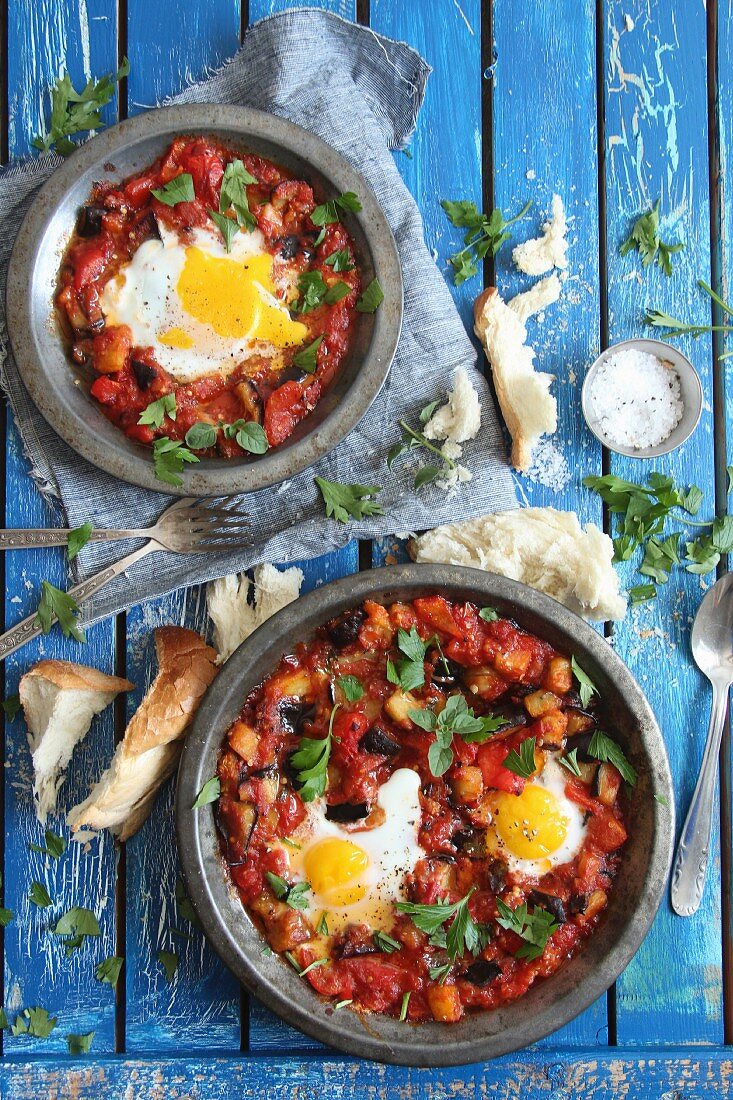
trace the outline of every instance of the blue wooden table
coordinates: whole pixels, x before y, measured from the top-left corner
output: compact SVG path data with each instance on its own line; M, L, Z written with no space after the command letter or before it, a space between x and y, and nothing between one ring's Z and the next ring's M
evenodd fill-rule
M4 812L4 903L17 915L4 931L4 1003L11 1020L22 1007L42 1005L59 1019L46 1041L3 1033L0 1097L264 1097L411 1096L601 1098L723 1097L733 1090L733 973L731 957L731 760L727 749L722 760L720 812L704 905L693 919L680 920L665 902L643 947L611 991L571 1024L531 1049L486 1065L434 1072L390 1068L346 1059L284 1026L241 990L177 907L171 787L161 795L155 820L118 851L106 836L87 851L75 844L56 862L28 849L42 838L29 797L30 760L21 718L5 727ZM530 197L537 215L558 191L571 217L570 274L561 303L532 329L543 369L555 373L560 417L555 443L567 462L568 480L561 490L518 478L522 502L576 509L583 520L603 521L599 500L581 488L581 476L608 470L636 481L644 465L602 453L580 416L579 394L585 368L605 344L642 332L645 304L682 316L705 317L707 308L694 284L703 277L725 292L733 201L725 180L727 152L733 148L733 13L730 1L683 0L324 0L323 6L415 46L435 68L409 155L396 154L400 170L422 209L427 240L443 270L458 240L438 205L439 198L466 198L513 213ZM130 58L131 76L105 114L108 122L136 114L234 54L247 23L290 5L280 0L8 0L2 149L5 159L27 155L47 105L42 92L67 67L75 82L114 70L123 54ZM701 596L701 580L678 570L655 602L633 612L614 630L613 643L645 687L667 739L680 809L685 809L694 785L710 703L709 688L689 663L689 626ZM705 490L704 514L725 508L726 410L733 412L733 387L715 358L722 348L706 338L680 345L693 359L706 389L702 421L691 442L656 467ZM93 627L82 660L133 679L139 689L126 705L134 709L151 675L150 628L166 622L205 627L204 594L193 588ZM9 626L35 608L42 578L65 585L62 553L42 551L5 556L5 622ZM671 279L618 252L634 218L660 196L668 239L686 241ZM7 418L5 524L14 527L49 526L55 520L29 480L20 440ZM63 800L69 805L84 795L125 724L124 704L100 717L74 759ZM390 543L354 545L304 565L307 586L383 562L397 551ZM102 935L69 958L46 930L50 916L76 903L98 913ZM15 693L19 674L41 655L79 659L78 648L53 632L6 662L6 694ZM117 990L94 979L94 965L112 953L126 958ZM94 1031L92 1050L80 1060L67 1054L66 1034ZM46 883L56 907L42 910L27 901L32 880ZM181 966L170 984L155 957L160 950L176 950ZM516 289L507 247L498 259L496 277L503 290ZM467 326L479 278L454 291Z

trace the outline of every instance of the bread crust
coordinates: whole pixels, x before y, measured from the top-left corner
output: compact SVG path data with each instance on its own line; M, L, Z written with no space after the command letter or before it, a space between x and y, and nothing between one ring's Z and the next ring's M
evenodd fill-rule
M117 693L133 689L134 685L127 679L108 675L92 667L63 660L51 659L42 659L26 672L20 680L19 691L22 700L25 685L32 679L41 678L53 684L61 690L68 690Z

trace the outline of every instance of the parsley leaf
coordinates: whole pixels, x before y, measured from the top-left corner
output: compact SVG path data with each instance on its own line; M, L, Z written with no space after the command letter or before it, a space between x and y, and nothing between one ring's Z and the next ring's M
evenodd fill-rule
M620 245L619 252L623 257L633 249L637 249L641 257L643 266L648 267L655 261L667 276L672 276L672 255L680 251L685 247L681 242L671 245L662 241L660 235L659 212L660 198L651 209L636 220L628 238Z
M404 993L402 1000L400 1013L399 1018L399 1022L404 1022L407 1017L408 1007L411 996L411 992L409 991Z
M64 941L65 954L68 956L83 946L87 937L95 937L100 935L100 930L97 918L93 912L87 908L74 906L61 916L49 929L52 934L65 937Z
M130 66L126 57L115 74L106 75L96 82L89 80L80 94L76 91L67 72L59 78L51 90L51 118L48 132L35 137L31 144L42 152L47 152L55 145L56 151L65 157L75 150L76 144L69 139L73 134L103 128L100 111L111 99L117 83L129 74Z
M444 964L433 967L429 967L429 976L431 980L437 980L439 984L443 984L446 978L452 969L453 963L449 961Z
M302 969L294 956L289 950L284 953L287 959L298 973L302 977L306 975L312 970L327 964L329 962L329 958L321 958L315 960Z
M570 752L560 757L560 764L577 777L581 777L581 772L578 764L577 757L578 748L576 747Z
M39 626L44 634L48 634L55 618L58 622L64 635L72 638L83 644L86 640L85 634L77 622L79 608L75 600L71 596L44 580L42 584L42 594L39 602L35 624Z
M192 904L186 892L185 886L182 878L178 877L175 886L175 902L181 917L186 921L195 927L200 929L200 924Z
M177 953L171 951L159 950L157 954L157 960L163 968L167 982L171 983L178 969L179 961Z
M87 521L80 526L70 531L67 540L67 556L69 561L73 560L79 552L87 543L93 531L93 527L92 523Z
M332 708L326 737L321 739L301 737L297 751L290 758L291 765L296 769L300 796L304 802L310 802L324 794L327 782L327 769L332 747L334 718L340 704L335 704Z
M15 718L21 709L20 699L18 694L15 694L8 697L0 704L5 715L11 720Z
M444 200L440 203L453 226L467 229L464 239L465 248L449 257L448 261L454 269L454 284L459 286L478 272L478 262L482 261L489 252L494 256L505 241L509 239L508 227L522 219L532 205L529 200L517 215L507 220L499 209L494 209L488 217L478 210L475 204L468 200L450 201Z
M367 286L357 301L355 307L358 312L368 314L372 314L377 310L384 300L384 294L378 281L375 277Z
M400 660L395 664L388 658L387 675L389 682L399 685L402 691L406 693L423 685L425 681L424 670L425 657L429 642L423 642L413 624L408 632L401 628L397 631L397 647L404 656L405 660Z
M595 730L588 747L588 754L599 761L611 763L618 770L624 780L632 787L636 784L637 778L636 772L617 743L600 730Z
M296 910L307 910L309 906L308 899L303 895L311 890L310 884L306 882L301 882L294 884L290 884L282 877L272 872L265 872L265 877L278 900L283 900L287 905Z
M376 947L381 951L390 954L400 950L402 946L401 942L396 940L381 930L378 930L373 933L373 941Z
M109 984L115 988L119 978L124 961L123 957L115 956L110 956L100 962L95 969L95 978L100 982Z
M257 223L250 210L246 188L249 184L256 184L257 180L246 170L242 161L237 159L227 165L222 179L219 206L219 214L224 215L230 208L234 210L239 226L246 226L250 232L256 227Z
M294 364L309 373L315 373L317 366L317 352L323 340L323 335L320 335L310 344L294 355L293 360Z
M324 258L323 263L331 267L335 273L345 273L354 269L354 265L351 261L350 251L345 248L339 250Z
M497 922L500 926L517 934L525 942L516 953L516 958L536 959L542 955L548 939L559 927L551 913L543 908L535 906L531 914L524 903L513 910L497 897L496 902L498 913Z
M326 305L333 305L345 298L351 292L351 286L340 280L328 287L323 300Z
M197 421L187 431L185 437L185 445L192 450L204 450L215 446L217 435L217 430L212 424L201 421Z
M58 859L63 854L66 848L66 842L64 838L56 834L50 830L46 830L44 834L45 841L45 845L41 845L32 843L28 845L29 850L42 854L49 855L52 859Z
M311 214L311 221L318 226L323 226L339 221L339 209L357 213L362 209L362 205L354 192L346 192L315 207Z
M355 702L361 699L364 694L364 690L360 682L355 676L349 675L336 678L336 683L343 693L349 702Z
M14 1023L11 1027L12 1035L17 1036L24 1034L38 1038L47 1038L54 1029L57 1023L57 1017L51 1017L46 1009L38 1006L24 1009L17 1015Z
M201 461L186 446L165 436L156 439L153 445L153 457L155 477L162 482L178 487L182 485L183 481L178 475L183 469L185 463L197 463Z
M688 323L673 317L662 311L647 307L646 314L646 322L653 327L662 328L666 330L663 334L665 338L669 339L687 334L696 339L702 334L718 331L725 333L733 332L733 328L729 325L713 325L705 323ZM706 283L699 279L697 284L720 308L727 316L733 316L733 308L727 303ZM730 357L729 351L718 357L722 359Z
M515 749L511 750L501 765L523 779L528 779L536 771L535 756L536 737L531 737L521 742L518 753Z
M68 1034L66 1038L69 1054L73 1056L82 1054L90 1051L95 1032L91 1031L85 1034Z
M37 881L32 881L28 897L31 903L40 908L46 908L52 905L52 901L46 887L41 883Z
M499 618L498 612L492 607L483 607L479 612L479 617L483 620L489 622L497 621Z
M347 523L350 516L358 520L370 515L380 515L384 514L380 505L373 499L381 490L381 486L365 486L358 484L347 484L329 481L320 477L315 477L314 481L321 493L326 507L326 516L335 518L338 522Z
M328 936L329 932L327 920L327 914L324 910L321 914L316 927L316 934L324 936Z
M594 683L579 665L574 656L571 659L572 672L579 684L579 691L582 708L587 708L592 697L598 695L597 689Z
M416 491L425 484L432 482L439 474L445 476L452 470L456 470L456 462L447 456L421 432L414 429L404 420L400 420L399 425L402 435L401 441L393 445L387 453L387 466L390 470L394 462L401 455L417 448L423 448L436 455L441 461L443 467L439 468L434 465L429 465L418 471L414 481L414 487ZM420 414L420 424L426 424L435 408L440 402L436 401L425 407ZM423 415L430 410L427 416L423 421Z
M192 202L196 199L191 173L183 172L169 181L161 189L152 189L151 194L165 205L173 207L181 202Z
M231 253L233 240L239 231L239 222L225 215L209 209L208 212L210 217L220 231L224 240L226 253Z
M14 919L15 913L10 909L0 905L0 927L5 927Z
M320 306L326 294L328 288L319 270L305 272L298 277L297 284L300 297L290 307L293 312L306 313L311 311Z
M654 584L644 584L631 587L628 591L632 607L657 598L657 592Z
M435 732L436 739L430 746L428 752L428 760L431 771L436 777L445 773L453 762L452 740L454 735L461 736L464 741L482 743L507 722L504 718L490 716L476 717L461 693L449 696L442 711L436 715L433 711L425 709L407 711L408 715L415 724L429 732Z
M191 808L196 809L212 803L218 800L220 796L220 780L218 774L210 778L204 783L195 800Z
M653 536L647 541L645 548L645 556L639 571L643 575L651 577L656 583L666 583L669 578L669 572L672 566L680 563L678 552L679 540L679 535L672 535L662 541Z
M473 886L462 899L455 903L440 902L430 905L417 904L406 902L394 903L397 911L407 914L418 928L429 935L437 934L449 920L453 919L446 932L446 950L452 960L467 951L474 952L479 946L480 938L477 926L470 914L468 903L475 890Z
M156 428L161 428L166 415L175 422L177 413L176 395L172 393L164 395L151 403L142 411L138 420L138 425L149 425Z

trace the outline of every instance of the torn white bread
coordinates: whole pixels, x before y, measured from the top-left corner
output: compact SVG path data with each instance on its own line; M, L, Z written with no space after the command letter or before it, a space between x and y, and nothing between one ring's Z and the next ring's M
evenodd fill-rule
M554 434L557 427L557 403L549 391L554 376L534 370L535 351L526 343L527 333L524 324L513 310L508 307L495 288L489 288L477 297L474 306L475 330L483 345L492 370L494 384L501 411L512 438L511 463L517 470L525 472L531 467L533 450L541 436Z
M224 663L250 634L275 613L298 598L304 578L303 572L295 566L281 572L269 563L263 563L254 569L254 593L250 581L246 574L231 574L209 583L207 587L207 601L208 613L214 624L214 645L218 653L218 663Z
M613 547L612 540L592 523L581 526L576 514L551 508L534 508L530 507L487 515L453 525L444 525L411 540L410 553L415 561L464 565L496 573L529 585L551 596L580 615L593 620L622 619L626 612L626 597L620 592L618 576L612 565Z
M122 840L127 840L140 828L151 810L157 790L176 767L182 746L182 739L207 688L217 673L216 654L197 632L181 627L169 626L156 629L154 635L158 672L146 695L128 724L122 741L118 744L111 763L85 801L73 807L67 816L67 821L73 832L86 837L86 830L109 829Z
M19 696L28 730L28 740L32 757L34 776L33 792L37 818L45 825L48 815L55 811L58 792L64 780L64 771L77 744L86 736L94 716L106 708L120 692L132 689L134 685L126 679L107 675L95 669L65 661L48 659L38 662L20 679Z
M567 222L563 202L559 195L554 194L552 200L552 211L550 219L542 225L542 236L519 244L513 250L512 257L517 268L524 273L535 276L545 274L554 268L563 269L567 268Z
M526 323L529 318L540 313L559 299L561 294L561 283L555 272L544 278L539 280L528 290L518 294L507 303L509 308L514 311L522 323Z
M447 391L447 402L434 412L422 430L428 440L444 440L440 449L442 456L456 464L447 471L445 476L437 481L437 485L445 491L453 490L457 485L472 480L472 472L458 461L463 456L462 444L476 437L481 427L481 408L478 394L466 369L460 366L455 372L452 389Z

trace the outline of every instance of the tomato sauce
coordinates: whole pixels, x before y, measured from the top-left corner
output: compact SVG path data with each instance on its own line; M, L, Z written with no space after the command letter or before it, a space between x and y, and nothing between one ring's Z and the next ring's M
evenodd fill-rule
M620 798L621 774L592 747L600 722L598 696L580 703L569 657L490 610L434 595L385 607L369 600L323 625L310 641L299 643L248 697L222 748L217 767L222 791L216 812L223 860L243 902L274 949L300 970L314 989L337 1004L418 1021L429 1019L451 1022L470 1012L495 1008L521 997L535 981L560 969L594 930L605 908L627 835ZM380 789L398 769L411 769L419 775L420 818L416 837L423 854L403 876L401 901L418 906L463 903L478 940L450 951L452 919L447 917L437 940L409 913L393 907L387 924L378 929L359 921L330 931L316 924L317 914L306 901L291 906L290 838L307 816L305 778L293 759L306 738L317 747L331 738L321 797L329 813L355 842L373 819ZM583 836L566 860L518 864L492 842L497 797L523 796L549 763L562 759L560 799L577 808ZM436 731L423 728L425 711L437 716L452 709L487 727L479 733L453 731L448 760L435 764ZM531 918L552 926L535 950L522 923L506 919L523 904ZM524 751L526 767L515 764Z
M193 424L203 423L216 428L216 442L198 453L232 458L247 454L234 438L228 438L221 426L239 421L262 424L269 448L285 443L297 425L313 410L338 373L350 346L361 284L352 239L340 221L318 226L310 219L318 203L311 186L265 158L238 152L208 137L180 137L152 166L120 184L97 183L82 211L60 271L56 304L72 360L93 377L90 392L106 417L133 441L151 446L158 437L182 441ZM161 226L177 235L183 246L197 227L217 233L210 211L218 212L222 181L227 166L239 159L255 182L246 186L248 207L273 259L273 277L288 271L292 281L307 273L319 273L329 289L340 282L345 295L331 305L322 302L306 312L293 311L298 296L282 300L308 331L301 345L285 348L279 357L249 356L226 374L210 374L192 381L176 380L156 359L155 347L135 345L129 325L107 323L100 300L105 287L133 257L143 243L160 236ZM186 172L193 179L194 200L167 205L151 194ZM172 393L176 398L176 415L165 415L160 425L139 423L141 415L150 404ZM320 337L312 371L293 363L297 354ZM348 262L333 264L334 253L344 253Z

